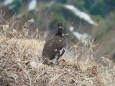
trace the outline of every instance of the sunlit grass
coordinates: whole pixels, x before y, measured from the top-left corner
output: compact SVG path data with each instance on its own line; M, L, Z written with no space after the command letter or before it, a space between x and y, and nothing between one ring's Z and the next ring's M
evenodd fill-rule
M42 64L42 55L41 57L43 47L45 42L44 35L43 37L37 34L36 35L41 37L39 38L38 39L30 36L28 32L27 33L27 28L24 28L23 31L17 31L17 29L11 27L9 23L7 28L3 24L0 28L1 28L0 35L0 85L3 86L7 83L11 86L58 86L62 85L69 86L114 86L115 84L114 79L115 81L115 66L113 62L108 59L104 57L101 57L100 64L95 61L94 51L95 46L92 41L87 42L87 44L80 42L74 45L70 45L71 47L67 49L67 50L64 55L60 58L59 65L50 66ZM15 21L11 22L14 23L14 22ZM7 24L8 23L4 24L7 25Z

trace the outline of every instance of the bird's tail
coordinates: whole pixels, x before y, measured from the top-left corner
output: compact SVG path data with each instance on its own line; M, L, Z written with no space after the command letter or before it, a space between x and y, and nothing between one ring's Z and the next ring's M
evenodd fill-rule
M48 59L47 58L43 58L43 64L48 64Z

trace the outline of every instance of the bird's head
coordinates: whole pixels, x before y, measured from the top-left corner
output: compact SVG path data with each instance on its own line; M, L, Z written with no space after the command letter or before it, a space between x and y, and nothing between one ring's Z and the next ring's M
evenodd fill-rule
M57 23L57 28L59 29L63 29L63 25L61 23Z
M57 23L57 29L58 29L57 33L58 35L62 35L64 31L64 25L63 27L62 23Z

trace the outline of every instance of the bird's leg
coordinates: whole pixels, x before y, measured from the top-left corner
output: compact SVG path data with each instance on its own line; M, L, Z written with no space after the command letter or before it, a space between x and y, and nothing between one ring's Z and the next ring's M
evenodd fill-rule
M53 64L57 64L55 65L59 64L58 59L60 57L56 56L55 55L55 59L52 60Z
M57 64L55 65L59 64L58 60L53 60L53 64Z

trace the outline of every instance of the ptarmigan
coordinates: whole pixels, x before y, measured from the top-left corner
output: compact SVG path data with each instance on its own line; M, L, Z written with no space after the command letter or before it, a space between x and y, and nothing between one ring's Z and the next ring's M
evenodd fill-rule
M57 29L56 27L57 31L55 35L54 33L54 37L53 35L49 40L47 40L44 46L42 54L43 60L43 64L49 64L47 65L52 64L58 64L58 60L64 53L66 48L66 44L65 40L64 33L63 34L64 29L63 25L61 23L57 23L57 27L56 25Z

